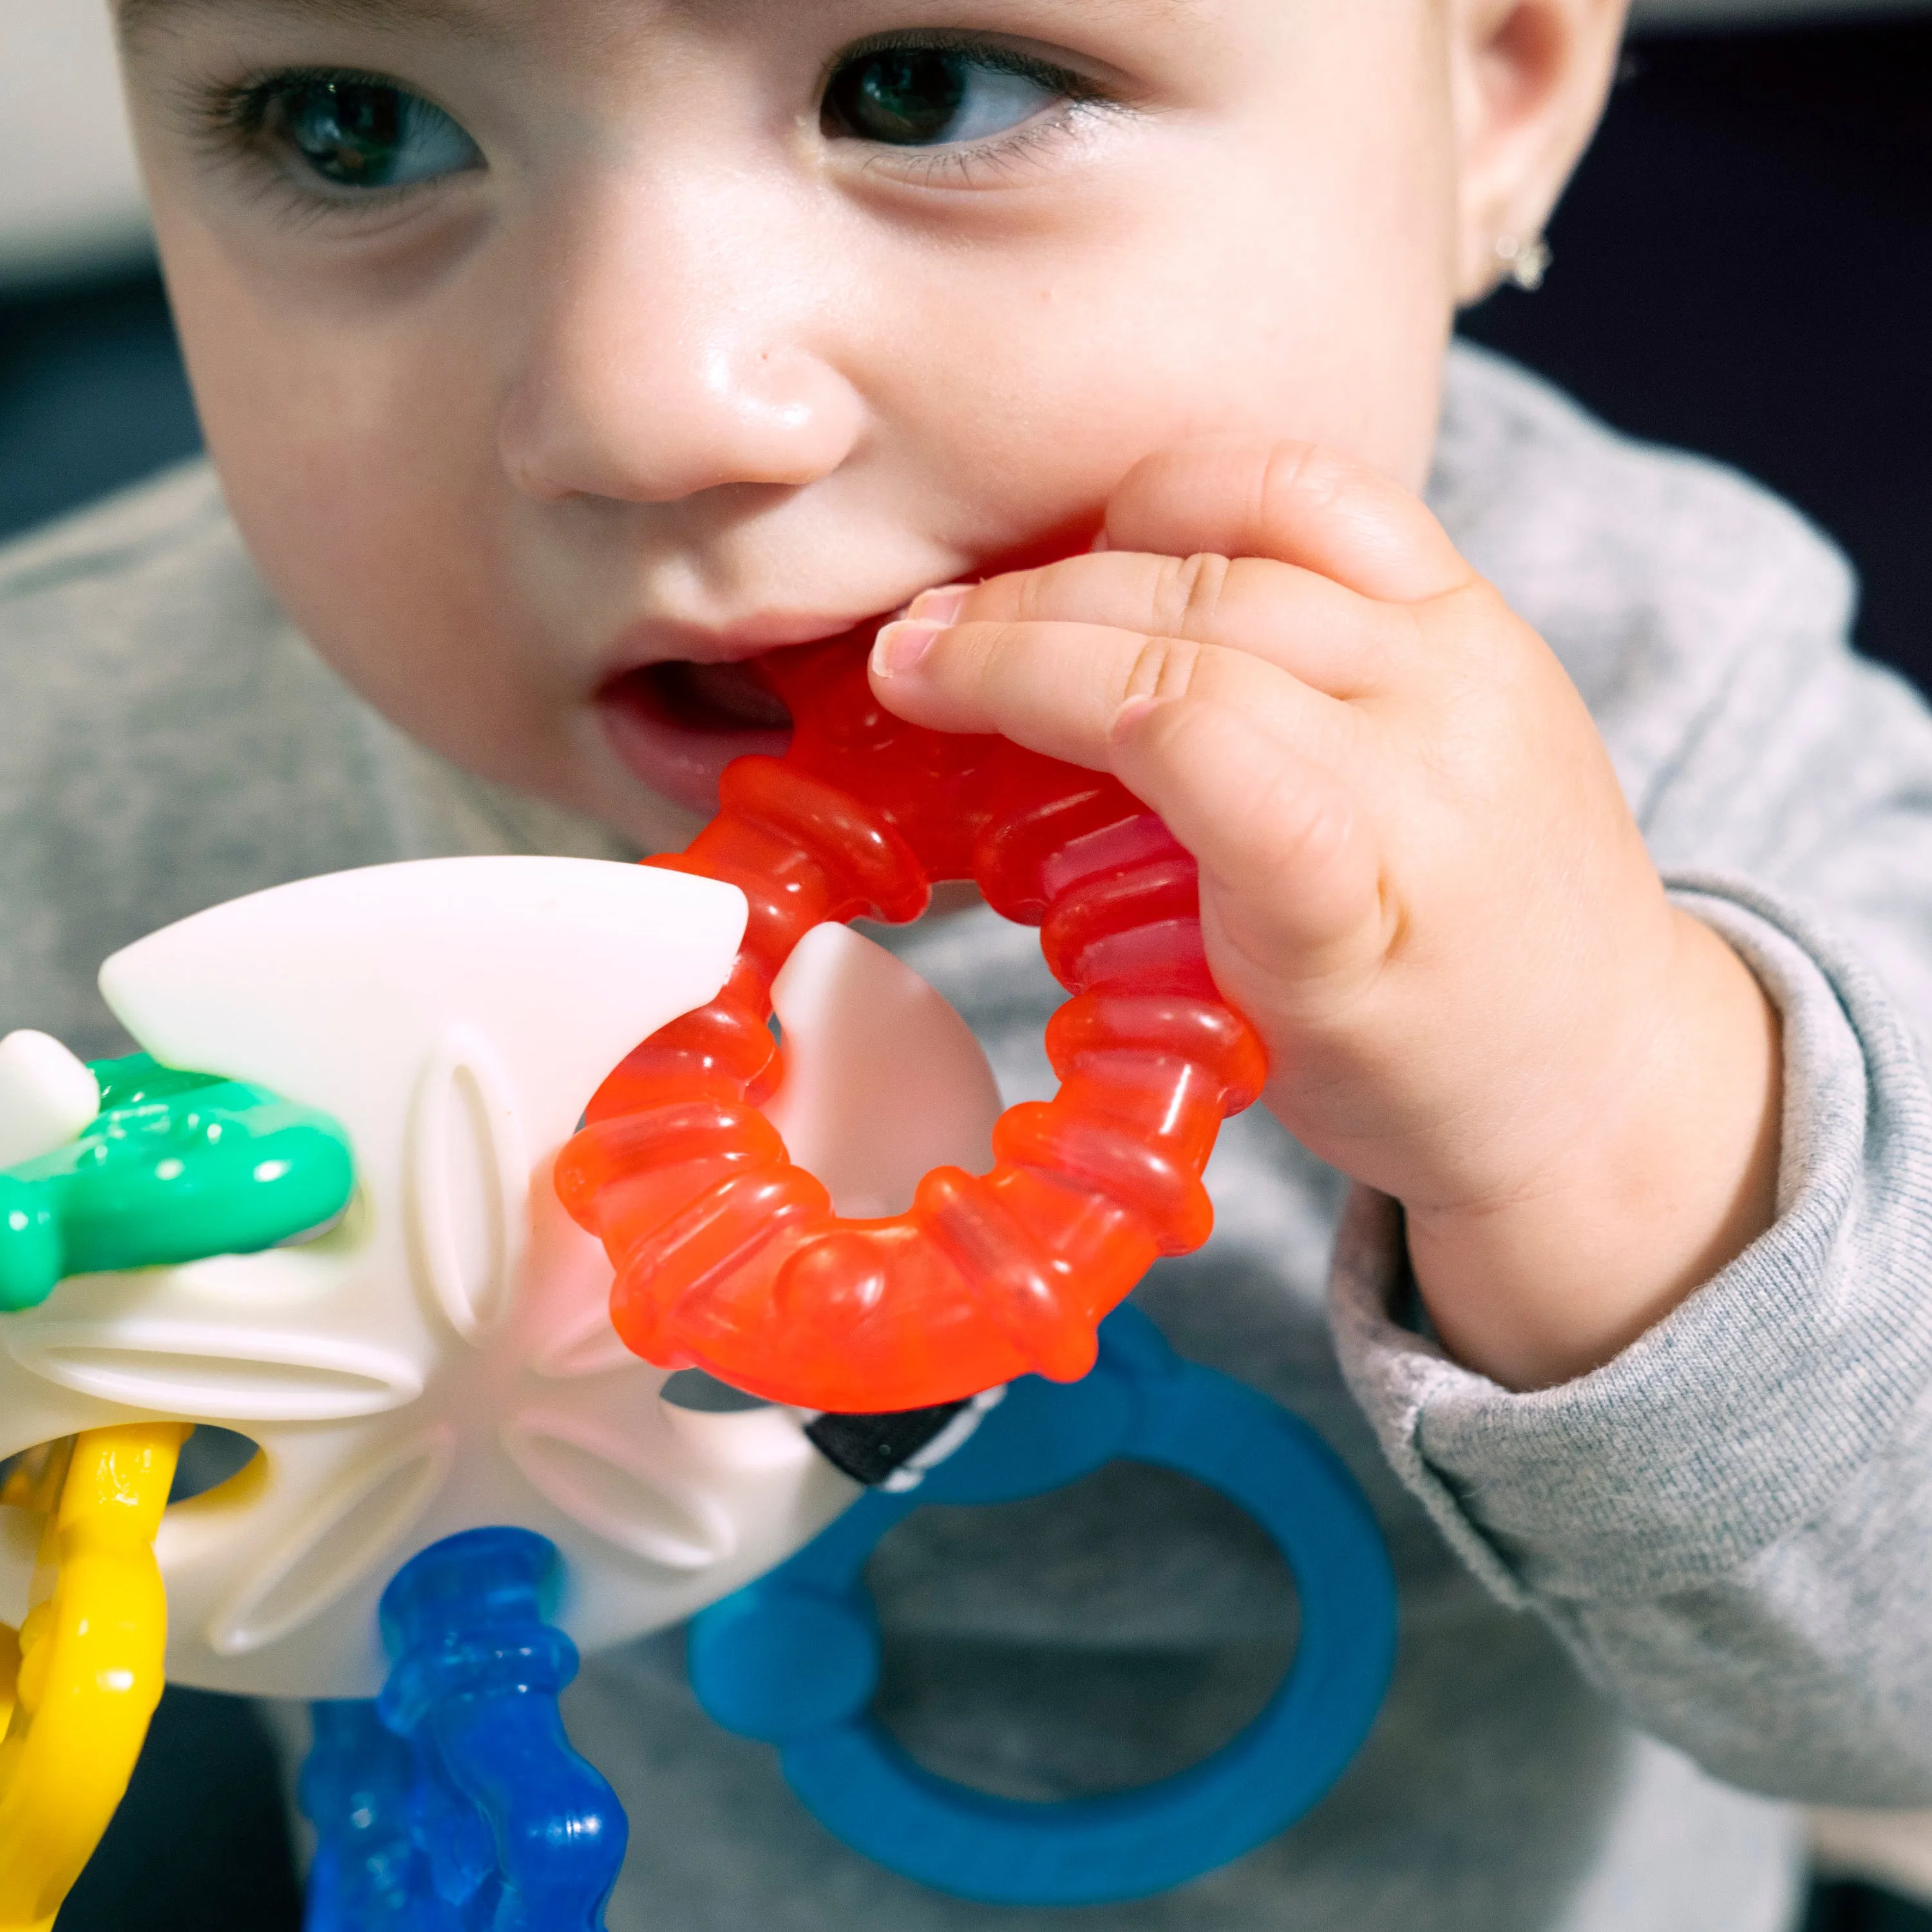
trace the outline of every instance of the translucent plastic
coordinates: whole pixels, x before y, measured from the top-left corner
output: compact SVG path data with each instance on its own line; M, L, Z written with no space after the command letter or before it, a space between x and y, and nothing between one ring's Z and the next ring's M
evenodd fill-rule
M380 1700L314 1706L314 1747L301 1775L301 1801L318 1837L304 1923L317 1932L602 1932L604 1906L623 1863L628 1826L611 1787L569 1746L556 1700L578 1670L575 1647L544 1618L543 1597L556 1582L557 1552L544 1538L512 1526L470 1531L421 1552L388 1586L381 1620L394 1666Z
M1030 1371L1072 1381L1094 1366L1097 1325L1159 1257L1191 1252L1208 1238L1213 1215L1201 1178L1222 1120L1256 1100L1266 1071L1254 1031L1218 997L1204 962L1196 865L1160 822L1114 782L986 737L941 734L904 723L874 699L862 651L848 641L770 659L766 674L796 721L785 758L739 759L724 773L721 814L684 854L646 862L734 884L751 901L750 922L734 972L718 999L654 1034L609 1077L558 1166L558 1190L571 1214L603 1240L616 1270L611 1316L627 1345L661 1366L695 1366L767 1399L831 1411L898 1411L961 1399ZM887 1220L841 1221L820 1182L794 1165L758 1107L782 1071L770 1022L771 982L802 935L823 922L916 918L936 881L970 878L1006 918L1040 926L1046 962L1071 997L1049 1025L1046 1046L1063 1084L1054 1101L1009 1109L995 1130L994 1169L981 1178L943 1166L926 1175L908 1212Z

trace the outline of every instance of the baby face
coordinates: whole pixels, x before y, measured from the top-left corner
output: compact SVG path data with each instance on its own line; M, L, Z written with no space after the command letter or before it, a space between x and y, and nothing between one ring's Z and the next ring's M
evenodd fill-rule
M650 845L681 841L730 757L782 742L747 658L859 628L930 586L1090 537L1108 492L1138 458L1186 437L1226 430L1322 440L1416 485L1427 469L1445 333L1466 263L1444 8L1426 0L122 0L128 75L170 284L211 448L250 548L294 620L346 678L409 732L470 768L589 812Z

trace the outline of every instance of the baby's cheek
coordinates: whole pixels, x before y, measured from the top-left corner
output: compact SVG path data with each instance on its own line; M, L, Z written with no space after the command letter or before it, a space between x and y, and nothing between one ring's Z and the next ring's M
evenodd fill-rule
M251 429L222 460L237 467L237 520L272 590L318 654L351 686L406 733L464 767L505 782L532 785L554 759L557 708L530 684L517 646L520 616L513 589L500 578L487 514L466 514L461 497L430 473L383 465L398 446L386 438L358 446L346 437L261 439Z
M509 664L499 641L514 622L517 602L504 570L501 501L489 486L489 441L459 356L430 331L338 329L302 308L192 270L175 275L182 332L208 444L233 514L263 577L296 623L340 673L405 727L441 745L454 729L466 736L501 690Z

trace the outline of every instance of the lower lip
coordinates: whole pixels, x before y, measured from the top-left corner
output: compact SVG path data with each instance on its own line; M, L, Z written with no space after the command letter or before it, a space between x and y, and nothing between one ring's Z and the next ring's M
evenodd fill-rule
M701 719L676 714L646 676L634 673L605 687L596 701L607 738L625 765L653 791L709 817L719 810L718 783L725 766L740 756L782 756L790 743L790 730L734 725L722 719L715 727Z

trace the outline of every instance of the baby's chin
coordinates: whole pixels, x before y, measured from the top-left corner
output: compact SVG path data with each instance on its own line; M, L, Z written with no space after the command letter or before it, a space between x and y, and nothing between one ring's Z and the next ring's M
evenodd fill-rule
M715 664L675 660L641 668L614 680L598 692L596 704L607 738L627 769L655 792L708 818L718 812L719 781L725 766L742 755L781 756L790 740L790 716L748 663Z

